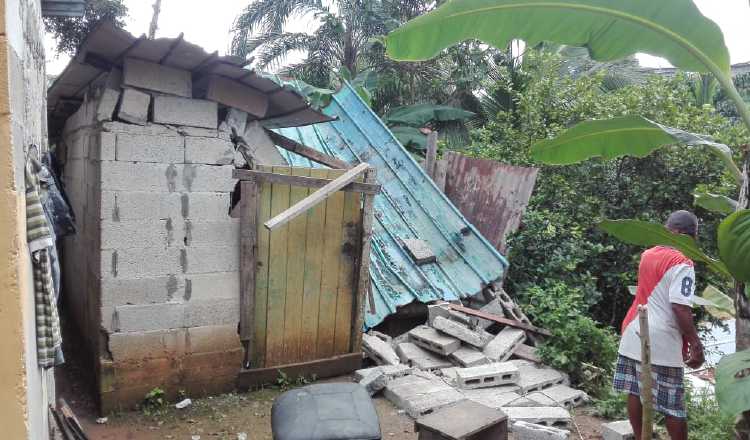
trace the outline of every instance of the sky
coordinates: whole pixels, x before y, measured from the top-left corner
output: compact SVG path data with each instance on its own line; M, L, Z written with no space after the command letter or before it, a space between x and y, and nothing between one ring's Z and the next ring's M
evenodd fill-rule
M200 45L209 53L218 50L222 55L228 52L232 37L230 30L235 19L252 0L162 0L162 6L157 37L176 37L182 31L185 35L185 40ZM717 23L722 28L731 57L731 63L750 62L750 32L747 27L750 22L750 6L747 0L694 0L703 14ZM124 0L129 10L129 16L126 20L126 30L137 36L147 33L152 15L153 0ZM60 74L70 59L65 56L56 57L52 55L48 57L47 68L48 74ZM638 57L642 65L652 67L665 67L670 66L665 60L643 54ZM294 31L303 31L311 26L310 19L298 18L289 27ZM47 54L53 54L53 40L46 38Z

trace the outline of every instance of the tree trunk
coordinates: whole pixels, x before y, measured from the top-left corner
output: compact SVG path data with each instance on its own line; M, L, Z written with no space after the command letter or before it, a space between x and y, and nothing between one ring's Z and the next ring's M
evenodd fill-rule
M158 20L161 8L161 0L155 0L155 2L152 7L153 7L153 14L149 29L149 34L148 38L154 40L158 26Z
M750 300L746 295L744 283L737 282L735 288L736 327L736 350L738 351L750 349ZM738 202L738 210L750 208L750 147L746 147L745 158L742 169L743 173L742 185Z

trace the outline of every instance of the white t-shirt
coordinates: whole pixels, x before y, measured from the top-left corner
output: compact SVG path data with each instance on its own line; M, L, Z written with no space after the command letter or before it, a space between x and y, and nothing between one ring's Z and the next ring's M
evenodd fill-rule
M642 254L639 270L636 297L623 323L619 354L641 362L640 326L637 309L639 305L647 304L648 312L652 364L671 367L683 367L683 336L679 328L671 304L691 306L695 292L695 275L693 262L676 249L663 246L658 246L647 250Z

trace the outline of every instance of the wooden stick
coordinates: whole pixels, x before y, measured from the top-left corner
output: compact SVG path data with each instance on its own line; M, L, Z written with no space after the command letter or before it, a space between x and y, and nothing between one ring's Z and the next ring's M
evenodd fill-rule
M435 166L437 158L437 147L438 133L434 131L428 135L427 140L427 145L426 156L424 164L424 168L427 173L431 178L435 179Z
M364 318L365 298L367 296L369 300L370 312L375 314L375 306L369 274L373 218L374 214L374 195L369 194L365 194L362 212L362 224L358 279L355 293L354 310L354 319L352 331L352 352L361 352L362 335ZM376 184L376 169L371 169L365 172L365 183Z
M274 144L282 148L314 161L314 162L322 164L334 169L351 169L352 167L349 163L332 156L322 153L317 150L302 144L266 128L265 131Z
M254 334L256 266L258 186L256 181L247 180L241 182L241 192L242 198L240 202L241 215L240 228L240 321L239 331L240 337L245 353L242 368L249 368Z
M264 223L264 226L271 231L287 223L325 200L333 194L337 192L347 185L353 182L361 174L370 168L369 164L362 163L311 194L299 202L282 212L278 215Z
M546 336L553 336L550 331L528 324L518 321L501 317L491 314L472 309L454 304L447 304L448 307L452 309L466 314L475 316L501 324L517 328L541 335Z
M641 350L642 359L641 362L641 386L640 390L642 406L643 410L642 415L642 431L641 438L645 440L650 440L653 435L653 384L650 347L650 339L648 317L648 309L644 304L638 307L640 326Z
M233 178L240 180L250 180L265 181L271 183L275 183L312 188L321 188L334 181L330 179L279 174L255 170L235 169L233 172ZM352 182L341 189L341 191L350 192L358 192L368 194L375 194L379 193L381 189L380 185L373 183L368 183Z

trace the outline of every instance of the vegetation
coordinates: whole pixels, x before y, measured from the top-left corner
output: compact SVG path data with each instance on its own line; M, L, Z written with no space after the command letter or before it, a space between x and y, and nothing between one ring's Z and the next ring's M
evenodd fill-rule
M57 52L63 54L74 55L90 31L94 29L99 22L110 20L114 22L119 26L124 26L124 19L129 11L122 0L88 0L84 16L80 18L66 17L44 17L45 30L55 39Z

